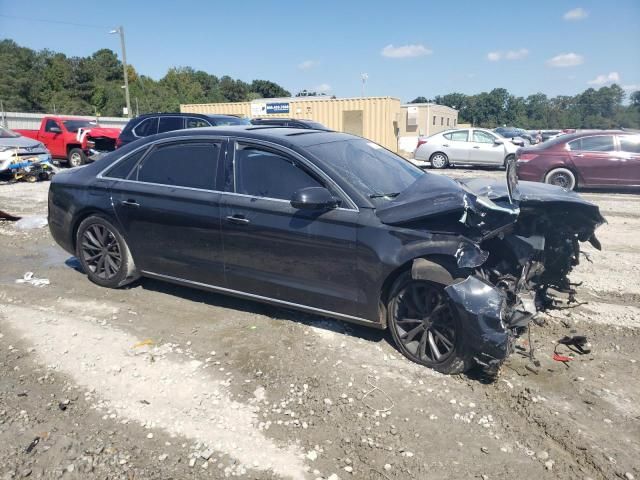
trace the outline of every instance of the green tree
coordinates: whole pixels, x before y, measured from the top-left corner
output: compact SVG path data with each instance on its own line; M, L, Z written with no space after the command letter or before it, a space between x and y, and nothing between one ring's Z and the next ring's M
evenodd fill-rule
M261 96L257 98L266 98L289 97L291 96L290 92L286 90L277 84L273 82L266 80L253 80L249 87L249 91L257 93Z

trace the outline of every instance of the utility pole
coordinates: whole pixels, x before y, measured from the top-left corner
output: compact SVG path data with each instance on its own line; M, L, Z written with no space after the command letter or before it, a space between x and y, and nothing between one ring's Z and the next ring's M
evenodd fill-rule
M135 97L136 111L136 117L139 116L139 108L138 97Z
M123 69L124 77L124 84L126 103L127 113L127 117L131 119L131 106L129 89L128 82L128 77L126 57L126 53L124 31L123 27L119 26L118 28L110 31L109 34L114 34L119 33L120 37L122 56Z
M363 99L365 95L365 84L368 78L368 74L367 73L363 73L361 74L362 86L362 95Z

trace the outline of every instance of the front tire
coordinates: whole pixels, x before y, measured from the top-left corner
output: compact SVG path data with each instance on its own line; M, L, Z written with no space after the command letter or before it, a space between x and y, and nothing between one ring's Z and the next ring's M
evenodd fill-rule
M546 183L558 186L570 191L574 189L576 185L576 181L575 176L569 169L563 168L556 168L547 173L545 177L545 183Z
M97 215L92 215L81 222L76 233L76 255L88 277L92 282L107 288L118 288L133 282L139 277L129 249L124 239L118 230L107 218Z
M443 285L423 280L414 280L409 272L405 272L397 279L392 288L389 302L387 306L388 324L397 347L408 359L444 374L458 374L466 371L473 366L465 347L460 323L453 312Z
M441 169L446 168L449 164L449 160L446 154L440 152L436 152L431 156L430 161L432 167L436 169Z
M87 158L83 150L79 148L74 148L69 151L67 159L69 167L77 167L83 165L87 162Z

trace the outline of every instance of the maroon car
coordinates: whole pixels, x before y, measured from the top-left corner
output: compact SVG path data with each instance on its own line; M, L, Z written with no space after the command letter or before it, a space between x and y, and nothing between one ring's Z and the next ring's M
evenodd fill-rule
M518 178L522 180L550 183L571 190L577 187L640 187L640 133L625 131L600 131L586 131L563 135L536 146L519 149L516 154Z

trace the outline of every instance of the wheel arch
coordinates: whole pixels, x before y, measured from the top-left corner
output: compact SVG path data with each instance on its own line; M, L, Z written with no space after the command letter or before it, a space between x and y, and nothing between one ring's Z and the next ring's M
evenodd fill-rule
M68 156L71 150L76 148L79 149L83 150L82 147L82 145L77 143L71 143L66 145L66 150L67 156Z
M546 182L546 177L547 179L548 174L554 170L560 169L564 169L569 171L573 174L576 181L576 185L575 185L574 189L580 187L584 186L585 184L581 175L578 170L574 165L566 163L559 163L547 168L544 173L542 177L542 183Z
M414 257L408 260L390 272L385 279L382 285L380 293L380 304L385 309L384 324L386 328L386 308L393 285L400 275L410 270L412 278L426 280L430 280L436 283L450 284L457 278L462 275L462 269L458 268L454 256L440 253L431 253Z
M76 250L76 239L78 230L81 223L87 218L93 215L101 216L104 217L112 223L117 227L119 226L116 216L112 213L95 207L88 207L77 212L72 223L72 227L71 230L72 234L71 238L74 251Z

